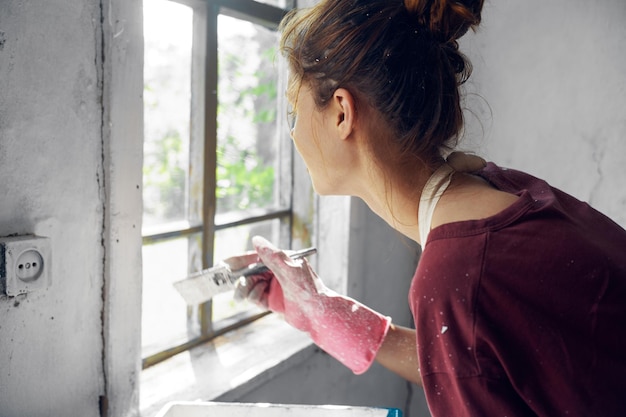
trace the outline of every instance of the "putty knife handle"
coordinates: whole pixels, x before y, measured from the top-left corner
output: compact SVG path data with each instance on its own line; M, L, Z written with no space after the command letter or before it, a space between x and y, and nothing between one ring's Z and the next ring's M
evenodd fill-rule
M265 272L270 269L262 263L260 262L258 263L252 264L245 268L232 272L233 277L237 277L255 275ZM304 249L300 250L294 252L289 255L292 259L299 259L316 253L317 249L314 247Z

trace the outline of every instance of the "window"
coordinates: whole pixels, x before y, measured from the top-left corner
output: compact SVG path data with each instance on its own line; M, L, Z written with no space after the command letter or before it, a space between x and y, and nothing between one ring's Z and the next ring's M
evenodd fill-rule
M256 1L250 0L151 0L144 3L144 116L145 120L144 161L142 356L145 368L265 314L247 303L233 303L231 293L222 294L202 306L187 306L171 284L193 272L209 267L217 260L250 249L250 238L256 234L265 236L283 247L300 247L310 244L309 226L314 196L309 192L302 196L296 194L302 171L289 139L284 95L286 74L277 53L278 40L277 25L287 9L293 6L291 0Z

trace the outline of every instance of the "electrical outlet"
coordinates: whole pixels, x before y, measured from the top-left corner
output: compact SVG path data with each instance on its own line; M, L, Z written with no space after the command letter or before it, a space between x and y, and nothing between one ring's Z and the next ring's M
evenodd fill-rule
M0 290L9 296L14 296L45 288L50 285L51 257L50 238L31 235L25 235L0 238Z

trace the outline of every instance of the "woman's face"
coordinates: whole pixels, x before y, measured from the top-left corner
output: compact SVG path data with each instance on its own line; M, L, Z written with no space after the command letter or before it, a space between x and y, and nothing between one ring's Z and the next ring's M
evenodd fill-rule
M333 188L333 180L331 175L333 159L329 157L328 152L329 137L323 112L317 109L310 88L303 84L298 90L297 95L292 101L296 117L294 126L291 131L291 136L297 150L305 162L315 190L320 194L332 194L336 192Z

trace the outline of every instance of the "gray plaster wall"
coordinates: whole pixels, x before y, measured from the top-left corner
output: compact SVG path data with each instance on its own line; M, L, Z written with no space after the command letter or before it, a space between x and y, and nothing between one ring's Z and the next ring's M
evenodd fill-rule
M4 0L0 2L0 236L33 234L47 237L51 240L50 287L15 297L0 296L0 416L131 416L137 408L136 378L139 368L139 319L141 288L141 240L142 86L141 3L137 1L53 0L48 1Z
M33 2L4 0L0 4L0 235L33 234L50 237L52 245L52 287L13 299L0 296L0 416L21 416L98 415L99 396L104 392L101 325L104 249L102 245L104 210L102 150L102 99L99 69L99 32L100 10L97 2L68 1Z
M501 165L524 170L541 178L599 209L625 228L626 220L626 27L623 23L626 18L626 2L622 0L605 0L598 2L575 0L544 1L540 0L516 1L486 1L482 25L476 34L469 33L463 40L462 46L473 62L474 74L466 87L469 128L465 145Z

